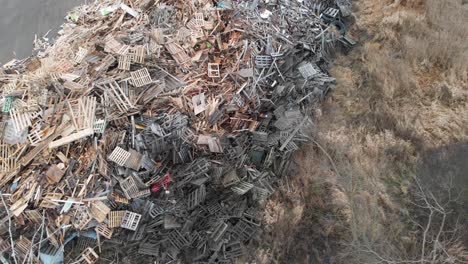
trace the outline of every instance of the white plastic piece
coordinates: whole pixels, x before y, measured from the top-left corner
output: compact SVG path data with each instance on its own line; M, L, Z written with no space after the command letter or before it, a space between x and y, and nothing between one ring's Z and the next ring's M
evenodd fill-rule
M141 218L141 215L133 212L127 211L126 210L125 214L122 219L121 226L123 228L128 229L134 231L138 228L138 225Z
M147 68L142 68L142 69L132 72L131 73L132 80L134 85L137 87L141 87L145 85L149 84L153 82Z
M140 16L138 12L126 5L122 3L121 2L120 8L132 16L136 18L138 18Z
M108 159L116 163L120 166L124 166L126 162L129 158L131 155L131 153L117 146L108 158L110 158Z
M311 63L307 63L299 67L298 68L298 69L303 77L304 79L308 79L313 76L317 74L317 70L315 69L314 68Z

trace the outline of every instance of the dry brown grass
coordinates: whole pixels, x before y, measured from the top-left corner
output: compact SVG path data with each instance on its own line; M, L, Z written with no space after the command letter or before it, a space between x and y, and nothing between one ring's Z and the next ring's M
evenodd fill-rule
M331 155L340 173L334 172L327 157L318 148L311 146L297 157L301 172L291 180L294 190L271 201L270 213L274 215L269 232L276 234L272 239L267 239L263 251L264 263L280 263L294 256L293 263L323 263L331 260L335 263L373 263L382 261L373 251L389 259L397 260L412 259L417 252L420 232L409 232L413 228L406 221L412 217L406 206L409 186L416 173L416 168L422 154L431 149L462 142L468 142L468 22L468 8L456 0L360 0L355 2L357 12L353 35L361 37L359 46L348 54L337 58L331 73L337 78L337 89L323 107L323 115L319 118L316 138ZM298 216L283 213L300 207Z
M465 7L461 6L460 1L450 0L441 1L439 0L427 0L424 9L424 18L417 20L410 18L404 20L402 24L404 30L402 42L405 54L415 65L429 63L446 70L450 74L454 74L459 78L467 80L468 76L467 72L468 68L468 27L466 26L468 22L467 12Z
M445 0L403 1L396 5L391 5L391 1L372 1L362 0L357 2L357 32L366 31L370 38L348 56L339 57L332 72L338 81L338 87L327 107L334 110L327 112L322 119L319 137L333 155L343 175L339 184L346 190L352 210L350 229L350 236L345 239L349 246L343 258L354 263L368 263L382 260L369 250L374 250L389 259L397 260L412 259L418 240L418 233L408 233L408 225L403 220L411 217L405 207L408 186L416 172L416 165L421 155L427 150L468 140L468 108L467 65L468 11L462 8L460 1ZM344 115L339 121L329 116ZM327 125L329 117L333 122Z

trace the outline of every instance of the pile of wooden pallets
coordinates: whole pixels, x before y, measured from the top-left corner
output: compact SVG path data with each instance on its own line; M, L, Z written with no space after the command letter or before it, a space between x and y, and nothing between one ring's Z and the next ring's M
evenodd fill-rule
M327 73L325 56L347 37L333 29L340 21L340 7L330 1L216 1L161 1L148 0L120 1L106 0L79 7L70 13L58 39L52 44L41 44L36 56L4 66L0 79L2 90L2 111L0 152L0 186L2 201L0 208L0 252L4 263L120 263L231 263L243 256L245 244L254 238L261 225L263 206L280 179L288 172L292 154L308 138L304 130L311 125L311 112L325 96L334 80Z

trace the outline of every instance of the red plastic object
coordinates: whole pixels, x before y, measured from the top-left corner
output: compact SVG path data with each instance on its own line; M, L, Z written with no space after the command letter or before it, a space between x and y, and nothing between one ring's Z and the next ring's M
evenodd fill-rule
M154 193L158 192L162 186L165 189L163 190L167 190L169 182L170 182L172 177L170 173L167 173L162 180L154 184L151 189L151 192Z

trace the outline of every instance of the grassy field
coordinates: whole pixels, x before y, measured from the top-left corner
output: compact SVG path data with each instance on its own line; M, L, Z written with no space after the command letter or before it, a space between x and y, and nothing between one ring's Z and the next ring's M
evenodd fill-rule
M269 225L257 255L258 263L462 263L468 259L464 209L461 196L455 195L455 191L468 187L466 160L468 136L468 5L458 0L402 0L398 1L376 0L356 0L355 5L356 22L352 27L351 34L359 40L359 47L337 57L331 72L337 79L337 87L317 114L317 127L314 137L316 141L297 155L295 171L269 204L265 220Z

